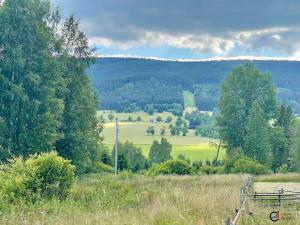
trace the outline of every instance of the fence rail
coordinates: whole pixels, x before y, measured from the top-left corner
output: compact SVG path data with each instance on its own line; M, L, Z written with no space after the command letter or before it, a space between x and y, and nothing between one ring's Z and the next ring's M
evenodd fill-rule
M255 204L259 204L265 206L273 206L280 207L284 205L295 205L300 204L300 192L286 190L282 189L278 190L275 190L276 192L263 193L253 192L253 180L250 176L246 183L240 190L240 205L239 209L235 209L234 212L235 212L235 216L233 220L231 221L230 217L228 217L227 216L225 225L237 225L238 221L241 216L242 212L245 208L248 201L249 200L253 201Z
M249 192L252 192L253 188L253 181L252 177L249 177L246 183L242 188L241 186L240 193L240 206L239 208L234 210L235 214L235 216L233 220L231 221L230 217L227 217L226 220L225 225L237 225L237 223L240 217L243 210L244 210L247 203L248 198L249 194Z
M280 206L290 204L288 205L296 204L300 204L300 192L288 191L289 190L279 189L281 190L277 190L277 192L269 193L259 193L255 192L251 194L244 194L244 196L246 196L251 200L252 200L256 203L260 203L265 205L268 206Z

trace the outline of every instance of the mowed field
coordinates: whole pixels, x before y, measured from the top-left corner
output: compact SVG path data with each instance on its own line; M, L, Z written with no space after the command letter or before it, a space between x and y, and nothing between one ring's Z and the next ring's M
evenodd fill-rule
M120 142L130 141L141 148L144 155L147 157L152 143L155 140L160 141L162 137L160 134L160 130L164 127L166 128L166 135L164 136L173 146L172 150L172 154L173 158L177 158L178 154L183 154L191 160L213 160L216 156L218 150L210 145L211 142L218 143L218 140L199 137L195 136L194 130L189 130L188 136L174 136L170 135L168 127L171 124L163 122L159 123L150 122L150 120L154 120L157 116L161 116L164 122L168 116L172 116L173 120L172 123L174 123L177 118L169 113L156 113L152 116L143 112L138 113L112 113L114 116L119 118L120 122ZM115 122L106 122L104 130L104 143L108 145L112 149L115 142ZM155 135L147 135L146 131L149 126L155 126ZM127 122L129 115L130 115L134 121L139 116L143 120L140 122ZM108 121L107 117L110 112L106 111L100 111L99 114L102 114L104 118ZM220 152L220 158L224 158L226 152L222 149Z

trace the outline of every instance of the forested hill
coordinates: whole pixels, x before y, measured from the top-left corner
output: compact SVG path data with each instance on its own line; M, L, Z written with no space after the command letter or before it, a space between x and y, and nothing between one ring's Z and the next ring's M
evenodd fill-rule
M172 110L183 105L182 90L189 90L194 93L197 107L201 110L211 110L215 107L219 95L220 85L233 66L247 62L245 61L218 61L196 62L163 61L147 59L125 58L98 58L95 65L88 69L93 84L100 96L100 105L101 109L115 109L121 111L130 111L136 108L144 109L151 104L158 110ZM278 99L292 105L294 109L298 109L300 101L300 62L286 61L252 61L261 71L271 73L274 81L277 87Z

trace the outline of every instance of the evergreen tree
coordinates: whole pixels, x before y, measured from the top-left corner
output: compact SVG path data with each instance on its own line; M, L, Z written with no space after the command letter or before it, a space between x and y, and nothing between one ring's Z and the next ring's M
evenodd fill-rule
M270 157L270 147L268 137L267 123L262 110L258 102L255 101L252 106L249 117L247 118L246 129L245 144L244 151L245 155L263 164L267 164Z
M249 116L253 102L257 102L262 110L262 115L265 120L268 120L275 117L276 107L275 88L272 82L270 74L263 74L252 65L250 64L246 64L241 66L235 67L224 82L222 86L221 94L219 104L220 115L217 120L217 124L220 128L220 136L227 144L229 152L236 149L245 147L246 125L248 116Z
M2 148L6 155L26 155L38 152L54 150L56 141L61 137L60 127L62 122L62 115L64 107L64 103L62 97L65 91L65 85L59 62L53 56L58 54L60 44L56 37L55 33L59 19L59 14L55 11L51 12L50 1L44 0L6 0L0 10L0 47L1 51L0 62L0 116L3 120L3 127L0 140Z

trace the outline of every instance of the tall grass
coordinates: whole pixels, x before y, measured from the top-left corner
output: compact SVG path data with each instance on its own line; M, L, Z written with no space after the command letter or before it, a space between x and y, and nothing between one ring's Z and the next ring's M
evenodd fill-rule
M96 175L82 178L77 180L71 191L71 193L67 200L61 202L56 200L42 202L32 205L20 204L16 205L0 202L0 224L17 225L51 224L60 225L88 225L92 224L103 225L224 225L226 216L233 218L233 209L239 208L239 192L240 188L244 183L247 177L240 175L187 176L169 176L149 177L134 175L122 174L117 178L111 175ZM250 202L250 204L243 213L238 225L263 225L274 224L269 219L269 215L275 208L258 207ZM287 209L289 208L280 209L283 213L283 219L277 224L286 225L298 225L300 220L299 213L299 208Z
M126 177L122 177L116 178L108 175L106 176L95 176L78 180L74 186L68 199L64 202L54 201L41 202L34 205L7 205L1 208L0 224L92 224L115 225L182 225L189 224L212 225L223 224L227 213L232 211L232 209L238 206L239 198L239 189L245 180L245 176L224 175L193 177L177 177L173 176L152 178L140 176Z

